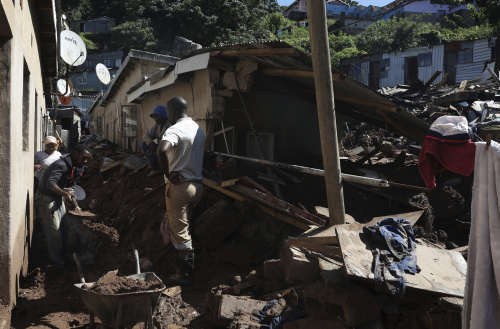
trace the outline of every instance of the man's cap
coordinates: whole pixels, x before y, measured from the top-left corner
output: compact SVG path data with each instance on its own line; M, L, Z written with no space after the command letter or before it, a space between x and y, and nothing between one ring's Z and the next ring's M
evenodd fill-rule
M57 144L57 139L55 137L51 136L47 136L44 140L44 145L55 143L53 144Z
M156 114L162 117L167 118L167 114L165 106L159 105L155 107L153 113L150 114L151 119Z

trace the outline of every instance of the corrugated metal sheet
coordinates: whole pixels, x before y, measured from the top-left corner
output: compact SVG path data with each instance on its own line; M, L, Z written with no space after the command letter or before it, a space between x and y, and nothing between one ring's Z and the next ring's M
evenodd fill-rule
M444 78L444 44L440 44L442 45L434 45L432 48L432 72L431 77L437 70L441 70L442 72L435 81L435 82L440 81Z
M456 82L459 83L464 80L471 80L482 77L482 72L484 69L484 62L476 62L478 63L457 64L456 77Z
M476 40L474 44L473 53L473 62L481 62L483 63L491 60L491 48L489 48L488 43L488 39L483 39L479 40Z
M244 56L245 59L256 62L259 66L259 68L272 69L287 69L308 70L312 70L312 61L309 55L303 52L297 51L299 55L297 56L271 56L267 57L259 56ZM269 41L271 42L250 43L234 45L230 45L207 48L203 48L192 52L184 58L203 53L228 50L258 49L275 48L294 48L293 46L281 41Z
M473 46L473 63L457 64L456 81L458 83L464 80L471 80L482 77L482 73L484 70L486 62L491 61L491 50L488 46L488 39L483 39L474 41Z
M364 62L362 63L361 64L361 73L357 80L359 82L365 85L368 85L369 83L369 79L370 63L368 62Z

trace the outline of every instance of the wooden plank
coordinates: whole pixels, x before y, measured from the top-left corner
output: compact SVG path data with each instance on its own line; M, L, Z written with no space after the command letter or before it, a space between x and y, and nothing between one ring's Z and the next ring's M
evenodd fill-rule
M264 75L273 76L282 76L301 77L314 78L314 72L312 71L301 70L281 69L262 69L258 72ZM344 80L345 78L342 74L338 73L333 73L332 71L332 80L339 81Z
M262 48L260 49L237 49L225 50L218 52L217 56L225 56L229 57L240 56L300 56L300 52L293 48Z
M308 224L303 221L282 213L274 210L263 204L253 203L256 206L262 211L267 214L277 219L285 222L290 224L303 230L307 230L311 229L311 225ZM248 199L239 193L217 185L217 183L213 181L203 177L203 183L207 186L212 188L218 191L239 201L244 201Z
M355 229L362 230L362 227L367 226L372 226L383 219L391 217L395 218L402 217L409 221L413 226L425 211L421 210L419 211L411 212L391 215L374 217L370 222L363 224L359 223L355 223L342 225L337 225L330 227L322 228L318 228L310 232L304 233L296 238L303 241L316 243L323 244L338 244L339 242L335 231L337 227L354 230ZM352 217L346 214L346 221L349 221L348 216L352 218Z
M216 57L210 57L208 66L212 66L215 67L224 71L230 72L234 72L235 65L224 60Z
M465 91L465 88L467 84L467 80L463 80L460 84L459 88L459 92L461 92Z
M392 217L393 218L403 217L404 218L411 223L412 227L414 225L422 215L424 212L424 210L420 210L418 211L410 212L384 216L381 216L373 217L371 221L366 224L365 226L372 226L376 224L378 222L386 218Z
M445 73L443 78L440 82L435 85L438 89L439 88L447 81L448 73Z
M240 184L236 184L230 187L232 189L251 198L267 205L275 209L286 213L292 216L302 220L310 224L321 226L325 226L325 220L307 212L284 201L271 196L254 189L250 188Z
M407 289L441 295L450 296L463 297L466 277L467 265L464 259L460 253L441 249L434 248L423 245L418 245L416 249L417 259L421 272L414 275L410 274L406 274L406 279ZM372 271L372 266L373 258L371 250L361 239L359 230L348 230L341 228L337 228L336 232L338 237L346 272L348 278L361 280L374 281L374 277Z
M434 82L435 78L436 80L437 78L442 72L441 70L437 70L434 74L427 82L424 86L424 88L427 88L431 86L432 82Z
M334 97L336 99L344 101L362 105L370 106L376 109L384 110L388 111L395 112L397 111L397 107L395 106L384 104L379 103L348 96L341 95L337 93Z
M203 178L203 183L208 186L218 191L235 199L239 201L245 201L246 199L245 197L240 194L233 191L231 191L222 187L218 186L216 182L213 181L206 178Z
M255 204L260 210L269 215L275 218L285 222L299 228L303 230L308 230L312 227L311 226L291 216L281 213L270 208L264 205L259 204Z
M242 176L239 181L244 184L254 187L260 191L269 195L271 195L273 196L272 192L271 192L261 185L254 181L254 180L247 176Z
M342 257L342 253L338 247L323 245L325 244L319 244L317 243L304 241L300 239L292 237L288 237L288 245L290 246L294 246L302 248L313 251L315 251L326 254L332 256L338 257Z
M235 184L239 179L237 177L236 179L226 180L227 181L222 181L220 184L221 187L231 186Z
M170 287L163 291L162 294L170 297L174 297L178 295L182 292L182 290L181 286L172 286L174 287Z
M100 172L101 173L105 172L122 164L123 160L119 161L115 161L107 166L101 169Z

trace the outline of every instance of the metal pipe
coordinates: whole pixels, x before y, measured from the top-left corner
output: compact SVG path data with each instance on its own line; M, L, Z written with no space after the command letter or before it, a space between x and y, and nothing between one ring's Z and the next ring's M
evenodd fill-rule
M319 176L325 177L324 170L289 164L278 162L274 162L262 159L258 159L235 155L220 153L223 156L261 164L267 166L272 166L283 169L287 169ZM392 186L400 187L424 191L427 191L427 188L409 185L397 183L390 183L389 181L380 179L358 176L349 174L341 173L341 178L346 181L349 182L372 186L388 188Z

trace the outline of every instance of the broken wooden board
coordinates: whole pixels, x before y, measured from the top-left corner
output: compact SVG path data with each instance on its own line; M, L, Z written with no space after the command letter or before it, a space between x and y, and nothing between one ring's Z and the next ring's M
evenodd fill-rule
M350 230L357 229L361 231L363 226L372 226L384 219L389 217L395 218L402 217L409 221L413 226L425 211L421 210L419 211L398 214L374 217L371 221L365 224L357 223L354 220L351 216L346 214L346 222L351 219L354 223L350 224L335 225L335 226L323 228L319 228L307 233L304 233L296 238L300 239L304 241L317 243L324 244L338 244L339 242L335 230L338 226Z
M373 219L364 226L372 226L384 219L387 218L395 218L402 217L404 218L411 223L412 227L414 225L422 215L424 212L424 210L421 210L417 211L392 215L384 216L373 217Z
M238 180L238 178L234 179L228 180L225 181L222 181L220 184L221 187L231 186L235 184Z
M100 173L102 173L112 169L115 168L123 163L123 160L118 160L120 161L115 161L105 167L101 169L100 168Z
M321 226L325 226L325 220L294 206L291 204L279 199L261 192L257 190L250 188L240 184L236 184L229 188L244 195L258 202L266 205L272 208L285 213L302 220L310 224Z
M254 181L254 180L247 176L244 176L240 178L239 181L240 182L248 186L253 187L266 194L274 196L271 192L261 185Z
M337 247L311 242L306 241L299 239L291 237L289 237L288 240L288 245L290 246L294 246L312 251L314 251L322 253L330 256L337 257L341 257L342 255L340 249Z
M174 297L178 295L182 292L182 290L181 286L174 286L166 289L162 292L162 294L170 297Z
M425 245L417 245L416 251L418 264L422 271L414 275L410 274L406 274L406 284L408 289L434 294L449 296L463 297L464 295L467 265L461 254L456 252L424 246ZM372 270L373 255L370 249L361 239L360 234L360 230L347 230L343 228L337 228L336 232L338 237L347 276L353 279L374 281L374 276Z

